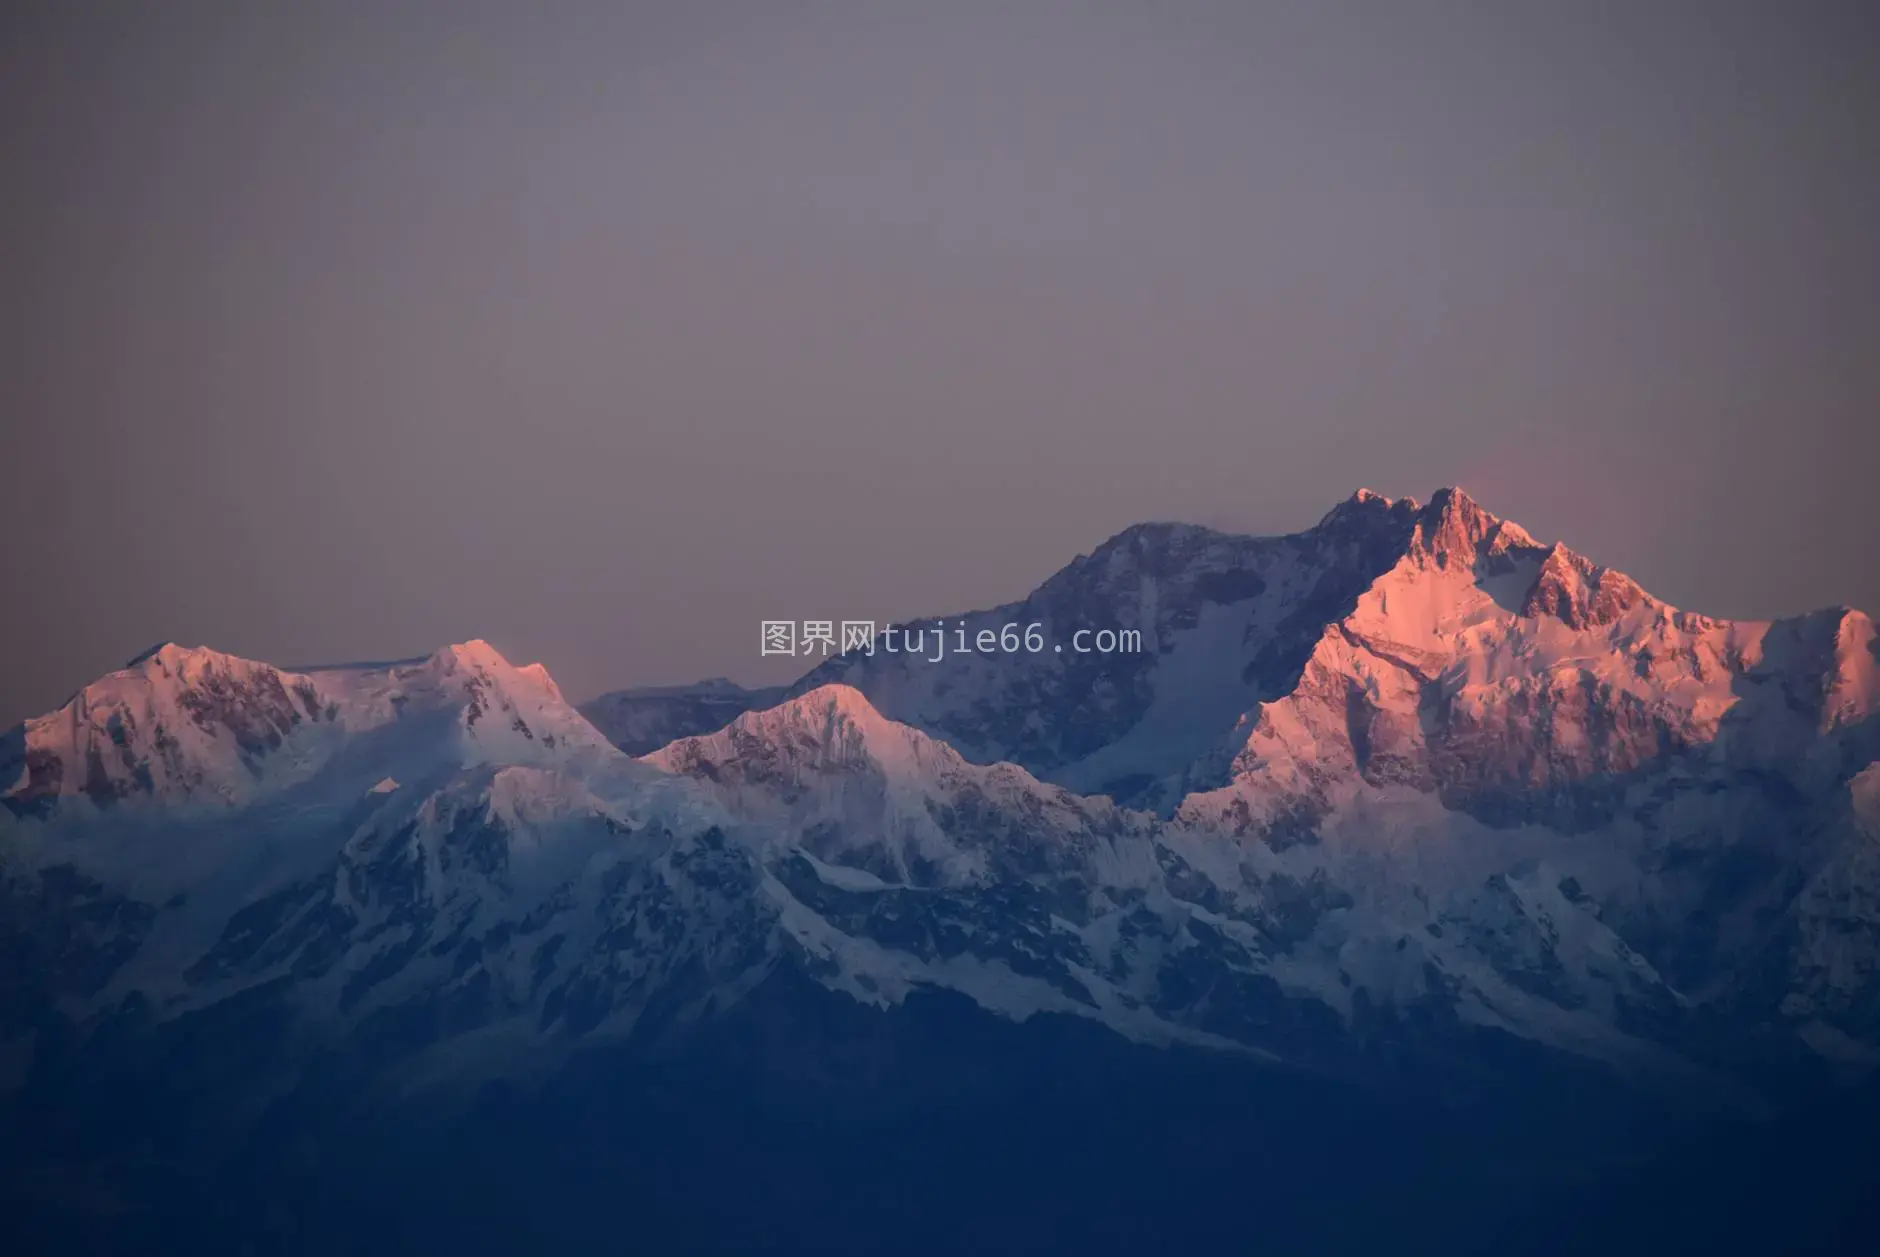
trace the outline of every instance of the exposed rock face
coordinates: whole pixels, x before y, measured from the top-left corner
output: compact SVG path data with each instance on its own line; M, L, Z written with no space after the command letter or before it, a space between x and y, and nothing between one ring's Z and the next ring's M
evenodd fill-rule
M1573 628L1581 630L1614 622L1647 598L1641 589L1624 574L1597 566L1558 544L1552 547L1522 605L1522 615L1534 618L1550 615Z

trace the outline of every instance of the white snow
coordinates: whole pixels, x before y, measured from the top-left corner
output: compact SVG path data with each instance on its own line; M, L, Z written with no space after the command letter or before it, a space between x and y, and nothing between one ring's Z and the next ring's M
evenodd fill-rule
M1841 758L1880 708L1880 664L1872 619L1851 610L1770 623L1714 621L1628 591L1616 616L1583 628L1519 610L1545 568L1583 596L1592 566L1447 492L1393 565L1319 636L1294 690L1264 703L1241 667L1323 575L1297 539L1206 552L1246 556L1266 585L1256 596L1203 604L1192 627L1164 623L1182 574L1140 570L1123 546L1106 561L1120 618L1140 625L1150 649L1147 710L1121 737L1040 777L1000 758L1009 749L961 722L976 704L1000 701L1013 664L981 655L883 673L873 703L855 686L832 683L634 761L569 706L541 665L513 666L484 641L469 641L412 661L292 670L169 643L24 727L30 762L5 793L50 811L0 812L0 843L21 868L67 862L162 910L147 942L97 999L101 1009L136 989L174 1013L292 970L292 955L216 983L183 980L238 909L290 888L327 887L337 867L399 841L422 866L443 928L548 914L568 941L550 971L603 961L636 978L658 973L672 940L646 935L606 943L602 898L624 870L674 894L700 947L741 904L688 882L665 859L675 845L715 829L752 866L785 934L832 965L827 982L864 1002L891 1003L922 987L951 988L1014 1020L1050 1010L1095 1019L1136 1040L1235 1046L1152 1010L1160 968L1205 927L1245 953L1231 962L1349 1017L1358 995L1384 1006L1424 998L1432 970L1452 984L1457 1016L1634 1069L1681 1072L1668 1051L1620 1028L1620 1004L1683 1006L1728 992L1677 989L1626 938L1641 919L1687 911L1705 890L1663 872L1666 850L1771 852L1794 873L1795 985L1783 1012L1816 1050L1845 1062L1880 1058L1845 1026L1880 986L1880 955L1846 924L1880 912L1880 764L1848 777ZM925 887L967 896L1022 876L1062 897L1046 932L1095 962L1068 966L1091 1002L981 955L930 961L841 929L792 895L773 870L798 854L828 888L860 897ZM1537 823L1489 825L1444 793L1467 785L1456 764L1540 796L1650 768L1671 790L1571 832ZM1733 785L1735 771L1780 775L1842 826L1774 850L1755 796ZM1197 764L1232 764L1226 787L1189 793L1167 821L1072 792L1147 773L1179 797ZM392 945L370 931L390 918L340 879L335 900L361 918L343 966L304 993L308 1006L337 1018L339 985ZM454 824L466 818L497 827L505 861L496 874L445 852ZM413 961L352 1015L452 977L442 954ZM485 960L506 991L532 991L536 960L518 950ZM1263 926L1316 887L1328 893L1283 946ZM1748 953L1763 941L1752 907L1719 925L1720 946ZM1363 490L1327 523L1402 507ZM1268 823L1308 815L1312 841L1271 842ZM530 1040L508 1024L489 1028L467 1056ZM740 972L709 998L729 1001L761 974ZM1530 989L1537 973L1571 992L1564 1005ZM1011 616L1010 606L969 618L969 630ZM933 731L958 726L965 756Z

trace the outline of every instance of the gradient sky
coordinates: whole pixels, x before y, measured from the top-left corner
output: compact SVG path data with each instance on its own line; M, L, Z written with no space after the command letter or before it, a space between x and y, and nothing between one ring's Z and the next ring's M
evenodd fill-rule
M14 4L0 18L0 651L0 723L45 709L154 641L171 637L286 664L415 654L474 635L549 667L577 700L612 686L723 674L760 681L760 618L889 618L962 610L1010 599L1131 521L1169 517L1259 533L1304 528L1360 484L1400 496L1461 482L1491 509L1630 572L1660 596L1711 614L1764 617L1844 602L1880 613L1874 486L1880 461L1880 24L1870 3L990 3L617 3Z

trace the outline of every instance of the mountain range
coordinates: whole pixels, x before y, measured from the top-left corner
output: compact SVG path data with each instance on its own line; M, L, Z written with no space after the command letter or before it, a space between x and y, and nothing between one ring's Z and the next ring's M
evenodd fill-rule
M1324 1116L1357 1095L1428 1153L1437 1112L1467 1112L1477 1135L1422 1200L1493 1197L1497 1161L1543 1158L1553 1187L1574 1187L1572 1165L1625 1159L1615 1120L1688 1134L1714 1122L1784 1120L1861 1094L1880 1055L1880 639L1869 616L1842 607L1769 622L1724 621L1669 606L1626 577L1442 489L1427 504L1360 491L1303 533L1256 538L1161 522L1126 529L1010 604L915 622L966 632L1037 623L1056 642L1083 628L1138 631L1140 652L846 653L773 690L729 683L619 691L574 708L540 665L517 666L475 641L402 662L291 669L166 643L0 738L0 1067L14 1189L56 1233L127 1245L181 1224L172 1208L265 1147L329 1148L320 1171L269 1162L267 1184L297 1183L291 1214L364 1174L361 1146L443 1158L414 1132L506 1129L517 1146L569 1145L529 1113L631 1112L644 1182L763 1142L702 1097L737 1093L770 1131L905 1118L936 1148L935 1122L1067 1079L1079 1101L1050 1119L1088 1144L1091 1099L1153 1094L1131 1136L1246 1089L1245 1138L1329 1139ZM1215 1239L1234 1213L1224 1183L1188 1236ZM791 1200L813 1190L768 1162L743 1172ZM682 1122L719 1135L690 1143L658 1097L689 1096ZM1415 1207L1373 1185L1377 1218L1411 1217ZM1276 1203L1272 1225L1339 1249ZM713 1243L754 1252L758 1240L723 1221ZM829 1203L805 1245L835 1250ZM221 1215L231 1235L259 1223L241 1210Z

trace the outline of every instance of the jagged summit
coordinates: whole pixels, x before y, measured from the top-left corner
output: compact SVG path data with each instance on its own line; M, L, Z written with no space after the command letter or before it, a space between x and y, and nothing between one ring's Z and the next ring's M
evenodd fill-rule
M1362 488L1323 517L1316 530L1337 530L1359 524L1380 525L1389 523L1406 530L1402 542L1407 553L1430 560L1442 568L1454 563L1470 564L1481 558L1502 554L1512 549L1536 547L1537 543L1524 529L1489 512L1461 487L1451 486L1438 489L1425 505L1413 497L1394 499Z
M1316 531L1333 531L1390 520L1406 528L1402 541L1403 557L1415 568L1457 572L1479 578L1504 577L1517 570L1532 569L1533 584L1508 611L1527 617L1550 617L1579 630L1610 623L1634 607L1655 602L1635 581L1618 571L1592 562L1559 542L1544 546L1517 522L1494 515L1458 485L1439 488L1424 505L1411 496L1395 500L1363 488L1329 512Z
M142 1033L228 1043L241 1062L279 1058L240 1030L261 1020L370 1065L365 1082L521 1060L530 1071L607 1036L709 1024L781 974L783 999L827 989L879 1009L917 992L950 991L1003 1018L1075 1015L1147 1044L1185 1041L1369 1075L1380 1043L1470 1072L1479 1027L1651 1079L1808 1060L1880 1063L1875 826L1880 770L1880 642L1868 617L1840 610L1769 623L1713 621L1656 604L1628 578L1529 534L1450 487L1425 502L1361 491L1301 533L1254 538L1172 523L1130 528L1004 607L945 619L946 658L855 651L826 661L785 692L711 684L614 698L621 729L659 741L633 760L566 704L541 665L515 666L480 639L399 663L291 670L167 642L0 742L0 953L17 955L54 1053L96 1031L153 1062ZM955 641L1035 623L1038 648L955 653ZM1139 633L1140 649L1080 654L1077 632Z
M0 770L0 797L16 809L45 807L62 798L82 797L101 807L136 798L232 805L291 787L318 775L349 739L398 725L427 728L439 762L524 762L576 752L616 754L601 735L569 706L542 664L513 667L490 643L474 638L416 660L296 671L198 646L160 643L123 668L96 679L56 710L18 725Z
M1324 529L1363 519L1379 520L1394 515L1406 518L1415 516L1422 508L1418 500L1412 497L1394 499L1367 488L1362 488L1335 506L1321 518L1316 528Z
M1413 496L1394 498L1363 487L1328 511L1314 527L1298 533L1267 537L1229 532L1194 524L1161 520L1136 523L1107 538L1088 555L1077 558L1060 575L1103 563L1113 568L1130 561L1152 571L1197 552L1241 551L1247 544L1331 536L1361 536L1385 544L1396 544L1443 562L1481 550L1499 553L1513 547L1532 547L1538 544L1524 529L1489 512L1459 486L1439 488L1426 504Z
M1594 564L1558 542L1549 548L1540 570L1521 607L1521 614L1531 618L1550 616L1577 630L1611 623L1650 598L1632 579L1617 571Z
M1440 488L1426 503L1360 489L1309 529L1260 537L1165 521L1127 528L1053 573L1023 599L986 610L910 621L922 629L937 620L964 629L968 639L1009 624L1037 625L1047 647L1038 653L955 653L941 664L856 652L818 665L787 691L800 696L833 681L857 687L882 714L946 742L972 763L1011 762L1050 782L1084 793L1108 794L1129 806L1170 810L1187 794L1224 785L1258 707L1292 694L1323 637L1343 626L1367 638L1447 655L1458 634L1537 615L1578 630L1644 600L1622 576L1568 563L1533 594L1548 551L1519 525L1492 514L1458 486ZM585 708L626 750L644 754L649 731L678 736L709 732L781 695L727 695L702 687L654 705L628 694L601 699ZM1140 649L1103 658L1074 652L1074 633L1105 628L1139 633Z
M1493 535L1499 532L1501 521L1474 501L1467 493L1458 488L1442 488L1419 513L1411 542L1412 550L1428 556L1441 565L1458 560L1472 563Z
M1485 509L1462 487L1448 486L1438 489L1425 504L1414 497L1393 498L1362 488L1330 511L1311 532L1332 535L1370 535L1399 548L1403 556L1434 568L1472 570L1486 562L1491 572L1507 570L1506 557L1530 551L1537 553L1542 547L1524 528Z

